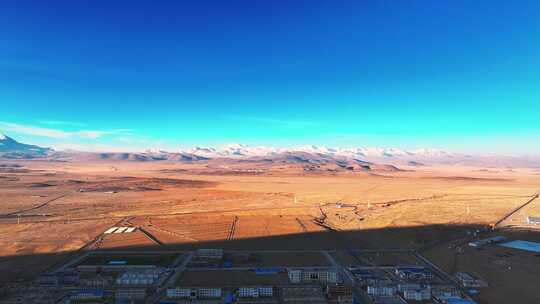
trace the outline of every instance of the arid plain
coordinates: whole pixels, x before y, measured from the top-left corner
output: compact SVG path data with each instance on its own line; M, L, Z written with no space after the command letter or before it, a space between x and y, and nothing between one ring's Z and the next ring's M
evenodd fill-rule
M394 248L419 250L433 262L449 273L468 271L487 281L490 286L478 296L481 303L507 303L508 299L518 296L526 303L540 301L535 289L540 268L538 255L514 250L509 258L504 255L509 249L498 248L492 251L479 251L466 247L474 231L483 231L487 235L500 234L533 241L540 241L540 231L526 225L525 216L540 216L540 200L534 198L540 187L540 170L524 168L487 168L456 166L403 167L397 170L352 171L348 170L312 172L300 166L288 164L267 167L243 162L225 165L210 161L194 162L140 162L122 161L68 162L33 160L1 160L0 185L0 278L3 283L28 280L83 250L131 249L168 250L199 247L216 247L247 250L256 249L336 249L346 251L351 248L370 249ZM109 227L122 224L139 228L134 234L102 234Z

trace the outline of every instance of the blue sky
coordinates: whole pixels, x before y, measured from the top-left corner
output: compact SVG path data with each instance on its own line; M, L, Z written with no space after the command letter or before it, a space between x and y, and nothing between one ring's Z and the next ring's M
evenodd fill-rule
M21 1L2 1L0 10L0 131L24 141L56 147L92 150L134 150L159 147L170 149L195 145L213 145L233 142L290 146L309 144L349 147L360 146L435 147L455 151L521 153L540 151L538 114L540 110L540 1L309 1Z

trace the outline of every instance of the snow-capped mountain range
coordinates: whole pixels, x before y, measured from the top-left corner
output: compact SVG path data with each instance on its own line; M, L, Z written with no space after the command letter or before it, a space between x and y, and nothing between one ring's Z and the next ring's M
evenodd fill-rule
M230 144L220 147L197 147L181 150L177 153L185 158L212 159L224 158L229 159L271 159L283 156L298 156L307 157L312 160L321 159L331 159L339 161L350 160L383 164L415 166L431 165L436 164L477 166L514 167L540 167L540 156L508 156L492 154L480 155L457 153L431 148L424 148L412 150L407 150L396 148L362 147L348 148L340 148L310 145L290 148L261 146L252 146L241 144ZM155 152L148 151L145 155L164 155L165 151Z
M430 158L453 157L454 154L442 150L434 149L421 149L410 151L394 148L361 147L353 148L337 148L311 145L292 148L279 148L263 146L251 146L239 144L229 144L220 148L206 147L197 147L181 151L183 153L188 153L203 157L210 158L226 157L229 158L255 157L267 157L285 153L292 153L299 152L336 157L349 158L419 158Z
M439 164L454 165L509 167L535 167L540 168L540 156L471 155L427 148L412 150L405 150L397 148L360 147L350 148L338 148L312 145L289 148L261 146L252 146L240 144L231 144L220 147L197 147L176 151L148 150L140 153L130 152L120 153L68 151L56 151L52 149L21 143L5 135L0 133L0 158L9 159L21 159L44 158L60 160L90 161L94 160L109 161L180 161L184 162L207 161L221 159L232 161L274 161L294 163L334 163L342 165L346 163L362 164L367 163L403 166L418 166Z

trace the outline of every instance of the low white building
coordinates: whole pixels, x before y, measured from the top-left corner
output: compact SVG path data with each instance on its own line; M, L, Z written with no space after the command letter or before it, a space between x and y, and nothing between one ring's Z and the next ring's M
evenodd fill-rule
M174 288L172 289L167 289L166 292L166 296L169 298L187 298L196 297L196 293L192 294L192 289L190 288Z
M296 269L288 269L288 276L291 283L301 283L302 275L302 270Z
M425 288L421 289L415 289L405 290L403 293L405 299L408 300L422 301L431 299L431 289L429 288Z
M398 284L398 291L400 292L404 292L407 290L414 290L421 289L421 285L419 284L409 283L405 283L403 284Z
M260 286L256 287L242 287L238 289L238 296L241 297L251 297L255 298L262 297L272 297L273 295L273 287L271 286Z
M307 270L297 269L288 269L288 276L291 283L323 283L327 284L330 283L334 284L338 282L338 272L334 270L322 269Z
M368 295L376 297L390 296L394 296L397 292L397 290L396 286L390 285L372 285L374 286L369 286L367 287L367 291Z
M143 269L131 270L127 271L120 276L116 280L116 284L121 285L137 285L146 286L154 284L158 279L163 272L163 269L159 269Z
M197 294L198 298L220 298L222 295L222 289L220 288L200 288L197 290Z
M119 299L128 300L141 300L145 298L146 296L146 291L147 290L143 289L125 288L127 289L117 289L115 293L115 298Z
M396 275L403 279L414 280L430 280L434 278L434 276L428 269L424 267L414 266L407 266L403 267L397 267L395 271Z
M527 224L532 225L540 225L540 217L533 216L529 216L528 218L527 216Z
M456 286L452 285L432 285L431 288L432 296L435 297L458 297L462 296L460 291Z
M222 298L222 288L202 287L204 288L175 288L166 290L166 296L169 298L195 299L201 299Z

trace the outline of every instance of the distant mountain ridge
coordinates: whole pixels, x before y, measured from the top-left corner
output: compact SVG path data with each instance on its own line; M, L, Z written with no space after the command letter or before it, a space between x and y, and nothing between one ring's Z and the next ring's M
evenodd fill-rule
M473 155L448 152L443 150L427 148L412 150L405 150L397 148L360 147L354 148L337 148L311 145L289 148L258 146L252 146L240 144L231 144L220 147L196 147L175 152L148 150L144 152L98 152L60 151L22 143L0 133L0 158L9 159L23 159L46 158L54 160L79 161L129 161L140 162L163 161L188 162L217 160L221 159L229 162L282 163L310 165L319 165L332 164L343 169L363 169L380 168L386 171L394 171L399 170L397 166L418 167L433 165L457 165L491 167L535 167L540 168L540 157L525 157L490 155Z
M140 153L97 153L85 152L85 159L90 160L158 161L183 161L187 162L216 160L220 159L232 162L313 164L328 164L332 163L339 167L346 168L350 167L369 168L377 167L389 171L396 171L400 166L415 167L420 167L432 165L455 165L489 167L540 167L540 157L525 157L490 155L473 155L448 152L443 150L423 148L411 151L394 148L334 148L314 146L304 146L293 148L279 148L260 146L251 146L239 144L230 144L219 148L211 147L197 147L181 150L177 152L155 151L148 150Z
M251 146L239 144L231 144L220 148L206 147L197 147L182 151L183 152L210 158L223 157L242 157L265 156L271 156L283 153L291 153L300 152L332 156L353 158L364 157L387 158L395 157L397 158L420 157L426 158L429 157L453 157L454 154L442 150L434 149L421 149L410 151L394 148L359 147L357 148L334 148L322 146L316 146L312 145L293 148L279 148L260 146Z
M494 155L477 155L461 153L455 153L433 148L424 148L413 150L407 150L396 148L363 147L349 148L338 148L310 145L291 148L279 148L260 146L251 146L239 144L229 144L220 148L206 147L197 147L185 150L181 152L209 158L230 158L237 159L259 157L278 157L285 154L309 154L323 159L328 158L339 160L347 160L362 161L371 163L415 167L419 167L429 165L449 165L509 167L540 167L540 156L516 156Z
M12 138L0 133L0 157L4 158L15 159L38 158L47 156L53 150L49 148L45 148L34 145L25 144L17 141Z

